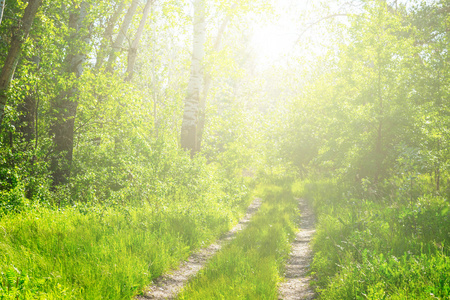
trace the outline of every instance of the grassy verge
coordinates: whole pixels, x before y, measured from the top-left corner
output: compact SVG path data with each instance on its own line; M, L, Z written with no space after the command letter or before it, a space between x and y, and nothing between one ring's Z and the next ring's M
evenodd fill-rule
M235 240L219 252L199 275L190 282L178 298L182 299L277 299L277 287L283 268L284 263L290 251L290 244L295 236L298 202L293 198L290 188L283 188L273 186L265 188L261 195L263 202L258 212L252 219L248 227L237 235Z
M194 199L180 191L175 198L160 198L157 202L145 204L139 207L125 206L89 205L77 205L59 209L37 205L24 210L18 214L9 214L0 218L0 299L129 299L136 294L153 279L188 256L191 251L211 241L221 233L228 230L242 215L250 199L246 193L241 190L235 190L232 196L223 197L223 193L213 190Z
M312 269L317 279L316 283L322 299L450 299L450 247L450 206L449 201L441 197L429 195L403 201L399 199L395 201L383 199L369 200L351 197L346 187L330 181L297 183L297 191L305 197L313 199L316 212L319 218L313 243L314 258Z

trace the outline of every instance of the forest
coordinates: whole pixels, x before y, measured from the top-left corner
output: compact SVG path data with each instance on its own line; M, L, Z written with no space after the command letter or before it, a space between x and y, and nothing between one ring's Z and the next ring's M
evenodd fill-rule
M233 299L450 299L450 0L0 0L0 299ZM282 294L279 287L288 281L287 269L309 208L316 220L304 268L311 296ZM175 296L152 297L153 285L201 251L214 247L220 244L199 272L186 280Z

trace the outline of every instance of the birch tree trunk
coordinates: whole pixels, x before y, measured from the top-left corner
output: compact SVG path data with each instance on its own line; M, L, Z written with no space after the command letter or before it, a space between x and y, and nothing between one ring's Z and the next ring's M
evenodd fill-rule
M6 0L0 0L0 25L1 25L3 14Z
M72 163L74 138L74 127L78 103L78 96L79 92L76 81L68 90L62 91L52 104L53 110L57 113L55 122L50 129L53 136L55 155L52 156L51 166L54 187L55 186L65 183L70 175L70 168ZM90 43L90 34L81 37L81 34L85 21L89 4L83 2L78 13L71 13L69 23L69 28L73 29L74 34L69 37L73 43L66 58L67 75L73 74L78 78L83 74L83 65L86 59L86 54L77 49L86 47L79 47L81 42L85 45Z
M150 9L154 1L155 0L147 0L147 2L144 8L143 14L137 31L128 53L127 74L126 81L130 81L132 78L134 70L134 66L136 61L137 55L137 51L140 39L144 30L145 24L147 19L150 12Z
M204 45L206 38L205 5L205 0L195 0L194 5L194 27L193 48L190 78L188 84L181 131L181 146L182 148L191 152L191 157L196 153L197 139L197 130L198 114L200 102L200 93L202 85L203 71Z
M5 106L7 102L7 92L10 86L15 70L17 64L20 57L22 45L28 37L32 24L38 9L42 3L42 0L29 0L28 4L25 10L18 29L12 38L10 47L7 56L0 74L0 129L2 124Z
M97 55L95 68L96 70L100 69L104 62L105 56L107 54L107 50L106 50L110 44L109 42L112 40L112 36L114 28L118 19L121 14L124 7L124 3L125 2L121 1L118 6L116 10L109 20L107 26L103 35L103 38Z
M117 36L116 39L113 44L112 47L108 60L107 66L107 70L110 72L112 71L113 65L117 57L117 55L120 51L122 47L124 41L126 37L127 32L137 8L139 1L140 0L132 0L131 4L124 18L124 20L120 28Z

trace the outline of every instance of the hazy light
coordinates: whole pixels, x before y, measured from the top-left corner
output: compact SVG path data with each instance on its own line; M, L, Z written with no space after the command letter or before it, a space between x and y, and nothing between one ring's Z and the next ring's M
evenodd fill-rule
M270 22L265 22L262 19L259 24L255 24L253 34L252 42L251 44L254 50L254 52L260 65L264 65L266 66L275 64L281 61L291 53L298 38L299 30L298 20L300 15L304 13L306 9L308 0L272 0L276 11L274 13L277 17Z
M264 60L264 61L268 60L269 63L274 62L290 52L297 38L296 32L289 32L284 26L276 25L267 25L262 27L255 30L252 42L253 47L259 59Z

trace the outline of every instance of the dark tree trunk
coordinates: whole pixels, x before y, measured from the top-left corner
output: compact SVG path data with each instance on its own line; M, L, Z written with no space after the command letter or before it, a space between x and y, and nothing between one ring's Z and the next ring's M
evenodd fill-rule
M374 177L374 183L377 184L383 170L383 162L384 158L383 151L383 136L382 131L383 127L382 125L382 121L380 120L378 125L376 142L375 144L374 159L375 167L374 165L375 170Z
M21 134L22 138L24 138L29 147L33 141L36 141L37 135L37 130L36 126L37 120L37 114L38 104L36 91L30 86L30 91L25 97L23 101L18 106L19 118L19 122L16 127ZM35 56L28 60L28 64L34 68L32 72L36 72L39 70L40 60L40 56Z
M32 93L27 95L22 103L18 107L19 112L20 112L18 129L22 135L25 140L27 144L31 144L35 139L35 131L36 115L37 103L35 95Z
M200 100L200 104L198 121L197 130L197 138L196 136L197 141L196 150L197 152L201 150L201 146L203 139L203 134L206 121L206 106L209 90L211 85L212 79L210 74L206 74L204 80L203 88L203 92L202 96ZM222 23L220 27L213 46L213 51L218 51L220 48L223 35L228 24L230 20L230 16L228 15ZM237 6L236 2L231 9L234 10Z
M70 169L73 157L74 131L74 125L76 116L76 112L78 104L76 100L72 97L75 91L61 97L58 102L54 107L58 113L57 119L51 129L53 135L54 149L55 154L52 159L51 165L53 180L53 185L56 186L66 183L70 175Z
M53 110L56 114L54 117L55 120L51 127L51 134L53 135L54 149L54 154L52 157L51 166L53 181L53 185L56 186L66 183L70 175L70 171L72 163L74 140L74 127L78 103L78 96L79 92L76 79L72 87L66 91L62 91L57 98L53 100L52 105ZM87 14L88 4L83 2L78 13L71 13L69 20L69 28L73 29L73 33L69 38L73 41L78 41L87 44L91 41L89 35L81 37L80 32L82 32L83 24ZM78 51L79 47L75 43L70 47L68 56L66 57L67 75L75 74L76 78L80 77L83 72L83 65L87 55Z
M378 122L377 135L375 143L374 156L374 167L375 171L374 176L374 183L377 184L381 175L383 171L383 163L384 159L383 148L383 129L384 107L382 89L382 82L381 65L378 68L378 80L377 84L378 104ZM379 56L378 57L380 60Z
M440 158L441 144L440 140L437 140L437 151L439 154L438 160L436 164L435 171L435 177L436 187L436 191L439 192L440 188L441 175L440 166Z

